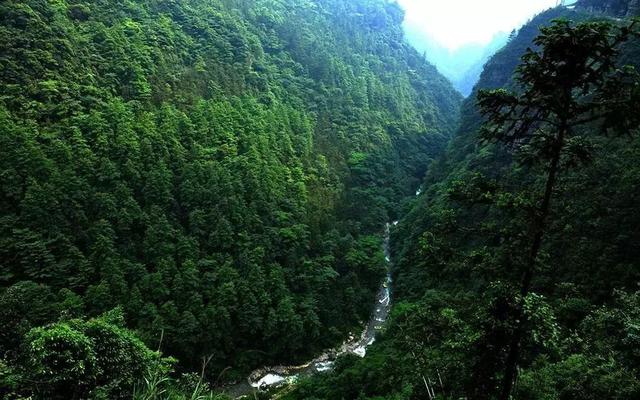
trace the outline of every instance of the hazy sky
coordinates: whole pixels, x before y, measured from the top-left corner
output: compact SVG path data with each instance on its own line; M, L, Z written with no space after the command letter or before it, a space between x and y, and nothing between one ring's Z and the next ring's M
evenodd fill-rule
M530 18L541 11L556 5L557 0L396 0L406 10L405 23L421 30L435 41L452 50L469 43L487 44L496 32L509 32L515 28L520 26Z

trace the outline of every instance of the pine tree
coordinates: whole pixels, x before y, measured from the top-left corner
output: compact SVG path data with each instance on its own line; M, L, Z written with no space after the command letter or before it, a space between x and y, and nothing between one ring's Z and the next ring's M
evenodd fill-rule
M617 28L607 22L595 22L574 24L566 20L557 20L550 26L541 29L541 34L534 42L541 50L528 49L517 71L517 81L523 90L515 93L503 89L479 92L478 104L486 119L481 133L484 140L499 142L514 148L525 162L543 165L546 171L545 186L528 227L530 247L523 263L515 331L510 341L500 399L508 400L516 375L521 342L526 333L522 306L525 298L530 292L552 205L552 200L559 175L569 166L589 160L593 154L588 136L581 134L585 125L597 125L603 134L629 134L640 125L640 75L631 67L617 67L618 46L634 35L638 35L636 21L625 27Z

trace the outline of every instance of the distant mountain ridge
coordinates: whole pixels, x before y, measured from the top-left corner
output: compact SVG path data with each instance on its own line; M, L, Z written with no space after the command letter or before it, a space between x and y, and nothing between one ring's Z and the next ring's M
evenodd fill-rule
M405 24L404 29L408 41L433 64L437 67L439 71L451 81L456 89L465 96L469 95L481 72L483 64L499 49L506 44L509 35L505 32L497 32L487 45L471 43L463 46L452 51L438 43L416 27Z

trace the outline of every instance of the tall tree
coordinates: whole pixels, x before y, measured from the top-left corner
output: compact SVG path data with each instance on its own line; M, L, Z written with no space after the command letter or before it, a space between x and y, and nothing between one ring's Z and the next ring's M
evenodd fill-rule
M556 20L551 26L543 28L534 42L536 49L528 49L517 71L516 81L520 87L516 93L503 89L479 92L478 105L486 120L481 132L483 140L502 143L513 148L521 157L522 162L542 165L545 170L545 184L531 217L527 232L530 243L528 254L524 257L515 329L510 340L500 399L508 400L511 394L520 356L520 344L527 331L523 309L525 299L530 292L552 205L552 199L559 175L564 169L581 162L588 162L592 154L587 127L598 126L602 134L628 134L640 124L640 76L631 66L619 67L617 61L619 45L637 33L638 19L625 27L618 27L606 22L592 22L575 24L566 20Z

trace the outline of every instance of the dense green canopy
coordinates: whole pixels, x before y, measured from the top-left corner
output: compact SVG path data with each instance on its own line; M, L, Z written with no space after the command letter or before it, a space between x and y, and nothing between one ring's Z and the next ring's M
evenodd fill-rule
M177 369L198 370L202 356L213 356L207 371L214 378L228 366L224 381L261 365L303 359L318 350L337 344L367 316L384 271L380 236L385 222L395 217L404 198L414 192L431 160L440 152L453 130L461 98L437 71L403 41L401 8L384 0L219 0L133 1L29 0L0 3L0 327L0 355L8 365L20 365L20 343L40 333L31 329L71 318L94 317L121 306L127 327L134 329L147 345L156 349L163 335L161 351L178 359Z
M401 220L392 230L393 310L385 328L363 358L350 355L337 359L334 371L305 380L278 395L286 400L350 400L470 399L589 400L640 398L640 210L640 139L638 133L640 38L631 18L640 11L636 0L583 0L573 9L559 7L542 13L510 37L509 43L489 60L473 95L466 102L438 72L404 41L400 6L388 0L5 0L0 7L0 397L11 399L215 399L214 387L243 379L250 370L266 365L300 363L344 340L368 318L385 271L382 237L385 222Z
M464 103L459 130L442 158L429 169L423 192L392 234L395 307L386 331L363 359L343 358L335 372L301 384L287 399L498 399L504 390L505 371L515 364L518 368L511 398L526 400L634 399L640 397L640 365L637 352L640 302L640 213L637 204L640 194L640 140L637 133L638 74L624 64L640 65L640 39L627 30L631 20L614 18L579 7L574 10L555 8L536 17L487 63L474 96ZM543 225L539 224L558 131L559 115L549 111L551 105L558 105L557 111L566 110L564 99L576 108L566 117L571 127L558 157L557 180L552 186L553 197ZM500 89L480 96L480 105L493 123L483 129L477 94L478 89ZM539 250L531 251L541 225L544 232ZM558 91L572 84L571 97L563 99ZM510 357L515 337L518 354ZM619 35L626 36L626 43L616 43ZM561 75L570 69L584 74ZM533 265L529 284L525 271ZM512 79L519 63L519 80ZM602 22L577 24L594 18ZM569 61L588 56L573 66ZM561 16L565 21L552 23Z

